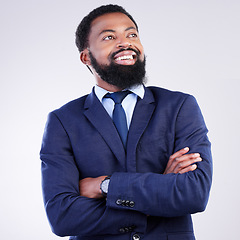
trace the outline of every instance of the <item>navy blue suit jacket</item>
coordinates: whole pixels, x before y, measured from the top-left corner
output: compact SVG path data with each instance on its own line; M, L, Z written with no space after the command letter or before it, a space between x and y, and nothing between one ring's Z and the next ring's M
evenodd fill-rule
M193 96L177 92L172 92L158 87L146 87L144 99L138 100L133 116L129 131L126 155L118 134L111 119L93 92L88 95L73 101L50 113L46 126L41 150L42 170L42 178L44 201L48 218L54 233L60 236L73 236L69 239L82 240L130 240L136 232L141 239L148 240L162 239L179 240L195 239L192 225L191 214L204 211L208 200L212 176L212 163L210 145L207 135L207 130L200 110ZM203 160L195 171L182 174L163 174L170 155L186 146L190 147L190 152L199 152ZM107 199L92 199L80 196L79 191L79 180L88 177L97 177L103 175L112 175Z

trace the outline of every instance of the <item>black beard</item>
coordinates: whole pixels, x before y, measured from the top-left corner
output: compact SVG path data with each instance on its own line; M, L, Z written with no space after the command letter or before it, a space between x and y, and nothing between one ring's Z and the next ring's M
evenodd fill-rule
M130 88L131 86L143 84L145 81L145 74L146 72L145 67L146 59L144 55L144 60L142 62L139 58L139 53L132 49L128 49L128 50L132 50L138 54L136 55L137 59L134 65L124 65L116 64L113 59L113 56L117 54L115 53L112 57L112 61L111 59L110 65L100 65L90 51L89 52L91 63L96 72L98 73L102 80L103 80L109 84L110 84L122 89Z

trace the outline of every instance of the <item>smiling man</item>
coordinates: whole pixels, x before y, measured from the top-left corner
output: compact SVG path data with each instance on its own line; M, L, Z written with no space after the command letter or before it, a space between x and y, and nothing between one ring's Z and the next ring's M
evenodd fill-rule
M50 113L45 130L41 151L43 192L45 207L50 224L54 233L60 236L70 236L70 239L83 240L124 240L131 239L135 240L180 239L195 239L192 225L191 214L203 211L207 204L212 178L212 163L210 145L207 135L207 130L200 110L193 96L156 87L145 87L145 59L144 50L140 40L138 27L132 16L121 7L116 5L106 5L93 10L81 22L76 32L76 44L80 53L80 59L89 69L95 78L96 84L90 94L77 99Z
M91 31L88 37L88 47L82 50L78 38L77 39L77 44L81 49L81 59L83 63L92 66L92 70L96 78L98 86L108 83L107 90L112 91L118 91L136 85L142 84L145 76L145 59L143 49L138 34L137 26L131 20L128 16L122 13L116 12L102 15L93 20L91 24ZM81 26L80 24L78 31L82 32Z

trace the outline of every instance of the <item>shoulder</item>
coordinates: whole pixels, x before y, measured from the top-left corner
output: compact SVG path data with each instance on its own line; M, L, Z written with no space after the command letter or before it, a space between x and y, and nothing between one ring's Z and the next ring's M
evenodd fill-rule
M172 96L170 97L174 96L178 97L177 96L185 97L189 96L189 94L178 91L174 91L167 89L159 87L153 86L149 86L145 88L149 90L156 96L161 96L165 97Z
M194 96L193 96L189 94L178 91L173 91L166 89L158 87L152 86L145 88L148 93L152 94L155 104L157 108L164 109L168 111L174 111L178 112L182 110L186 109L187 111L193 109L199 109L199 107L197 101Z
M146 91L150 91L152 93L155 100L156 101L161 101L176 102L174 101L180 102L178 101L183 102L188 98L194 98L192 95L178 91L172 91L164 88L153 86L145 87Z
M80 116L82 113L83 112L86 99L89 95L85 95L81 97L73 100L65 104L59 108L52 111L50 114L54 114L55 115L59 118L66 118L69 116Z

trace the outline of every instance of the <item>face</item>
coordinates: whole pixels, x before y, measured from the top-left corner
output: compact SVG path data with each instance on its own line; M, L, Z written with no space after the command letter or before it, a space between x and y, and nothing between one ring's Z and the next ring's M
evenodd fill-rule
M85 49L81 55L82 61L90 66L96 77L98 85L106 85L106 77L101 74L98 68L105 70L106 73L110 80L114 77L109 73L118 71L117 77L119 75L119 71L124 73L122 77L127 78L128 73L133 75L134 78L144 78L145 74L145 60L143 48L135 25L125 14L119 13L108 13L97 18L92 22L89 37L89 45L88 49ZM111 86L117 83L107 81ZM136 74L142 72L143 77ZM127 87L123 84L125 86L116 86L122 88ZM139 71L139 66L143 70ZM121 78L116 81L121 82ZM136 75L132 72L135 71ZM105 88L107 86L101 86Z

